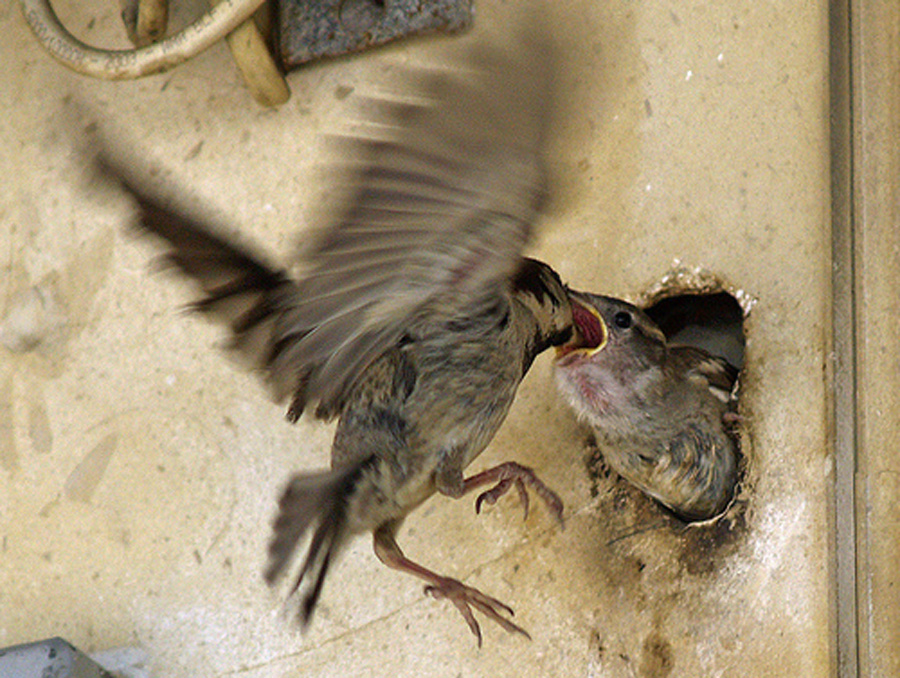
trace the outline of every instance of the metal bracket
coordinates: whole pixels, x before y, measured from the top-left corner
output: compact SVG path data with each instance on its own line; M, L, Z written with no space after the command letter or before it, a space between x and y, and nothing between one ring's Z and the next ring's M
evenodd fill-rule
M362 50L410 35L433 31L455 32L468 28L473 22L472 0L278 0L277 12L280 52L284 68L292 68L321 57L342 55Z
M47 640L0 649L0 676L19 677L42 676L52 676L58 678L115 678L112 674L102 668L85 655L61 638L52 638Z

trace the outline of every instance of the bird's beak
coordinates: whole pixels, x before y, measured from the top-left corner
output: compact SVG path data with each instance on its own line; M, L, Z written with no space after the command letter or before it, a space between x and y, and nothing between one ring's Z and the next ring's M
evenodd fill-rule
M588 300L577 293L570 291L569 296L573 313L574 327L572 339L564 344L556 347L556 355L557 359L573 353L589 357L601 351L607 344L609 335L607 326L600 314Z

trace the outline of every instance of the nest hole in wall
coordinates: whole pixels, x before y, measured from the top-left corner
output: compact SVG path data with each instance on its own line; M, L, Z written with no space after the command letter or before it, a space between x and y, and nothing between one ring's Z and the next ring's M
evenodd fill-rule
M704 350L711 355L723 358L738 370L739 376L732 393L736 412L738 408L740 376L745 364L745 321L747 309L723 285L711 285L708 279L696 289L692 289L690 283L656 290L654 294L648 295L644 310L658 325L670 343L693 346ZM737 415L733 432L741 458L738 485L735 490L735 499L723 515L730 515L732 524L736 518L743 524L743 511L734 509L746 503L739 498L747 496L747 437L742 434L742 418Z

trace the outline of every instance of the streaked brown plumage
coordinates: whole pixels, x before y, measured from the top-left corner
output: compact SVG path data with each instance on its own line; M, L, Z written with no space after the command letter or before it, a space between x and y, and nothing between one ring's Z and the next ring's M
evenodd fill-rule
M707 519L720 513L732 498L737 480L737 447L727 425L736 418L732 393L738 372L725 361L692 347L668 345L664 334L645 313L630 304L614 298L569 291L578 332L576 340L557 348L555 371L559 390L583 421L591 425L605 459L616 472L687 520Z
M233 333L233 346L261 370L279 401L289 401L288 417L294 421L313 405L319 419L339 418L331 455L332 470L293 476L281 498L266 577L271 584L285 574L305 535L312 534L292 589L300 599L300 619L309 622L329 567L351 535L372 531L377 556L388 565L424 578L432 595L451 599L481 643L481 634L472 607L510 631L526 633L506 617L513 611L495 599L407 560L394 536L405 516L435 492L455 498L484 485L494 485L477 499L491 503L514 485L524 499L527 484L561 517L562 502L527 469L512 462L465 479L462 472L488 444L508 412L520 381L538 352L569 339L572 331L571 308L560 278L545 264L520 256L538 216L545 189L541 154L550 88L551 62L547 48L530 40L514 56L487 49L474 49L457 74L445 70L409 72L405 100L366 102L366 130L341 141L346 164L342 171L348 202L303 256L304 275L297 280L178 207L169 207L129 171L106 158L107 171L118 176L140 204L139 227L169 242L168 261L199 283L205 295L193 308L225 323Z

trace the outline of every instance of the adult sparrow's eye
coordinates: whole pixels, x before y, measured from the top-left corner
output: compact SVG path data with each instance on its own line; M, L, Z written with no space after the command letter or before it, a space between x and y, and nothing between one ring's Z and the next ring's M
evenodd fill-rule
M613 319L615 325L619 328L623 329L627 329L631 327L633 323L632 315L628 312L624 311L619 311L621 312L616 313Z

